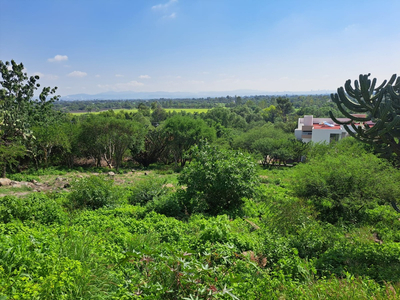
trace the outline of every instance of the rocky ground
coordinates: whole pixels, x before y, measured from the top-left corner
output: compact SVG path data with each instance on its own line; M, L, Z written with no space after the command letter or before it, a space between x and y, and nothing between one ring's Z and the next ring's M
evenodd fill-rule
M22 196L34 192L68 191L72 184L79 179L93 175L98 176L101 174L97 173L85 173L71 172L61 176L50 175L38 176L40 180L22 181L14 181L7 178L0 178L0 198L7 195ZM103 174L114 179L115 184L120 185L126 184L129 185L148 176L158 176L151 171L141 172L143 171L132 171L122 174L115 174L114 172L110 172Z

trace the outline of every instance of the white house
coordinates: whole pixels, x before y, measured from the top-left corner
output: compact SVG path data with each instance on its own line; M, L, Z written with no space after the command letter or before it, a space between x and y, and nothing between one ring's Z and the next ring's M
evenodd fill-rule
M349 135L342 125L337 124L333 122L331 118L314 118L313 115L305 115L304 118L298 118L298 126L295 130L295 136L298 140L302 140L304 142L325 142L329 143L333 141L337 141ZM338 122L339 121L343 122L351 120L346 118L338 118ZM375 125L371 122L367 123L371 126ZM354 124L357 126L363 126L363 124ZM365 115L356 115L360 117L365 117Z

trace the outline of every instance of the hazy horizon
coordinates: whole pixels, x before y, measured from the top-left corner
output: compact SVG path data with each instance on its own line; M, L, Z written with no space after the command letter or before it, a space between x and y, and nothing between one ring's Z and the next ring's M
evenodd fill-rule
M0 0L0 60L7 61L13 59L26 67L28 75L39 75L41 86L58 86L58 94L63 96L77 94L97 94L111 91L120 92L124 91L153 93L158 91L192 93L217 92L244 90L280 92L331 91L343 85L347 79L357 80L359 74L369 73L380 82L400 71L400 34L396 28L400 28L400 1L390 0L316 1L312 0L298 1L293 0L279 1L198 0L96 1L52 1L48 0L26 1Z

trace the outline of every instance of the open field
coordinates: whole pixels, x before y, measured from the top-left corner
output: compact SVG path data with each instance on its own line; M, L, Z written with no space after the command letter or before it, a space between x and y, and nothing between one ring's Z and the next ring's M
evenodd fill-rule
M206 109L200 108L201 109L187 108L166 108L168 109L164 109L168 112L172 112L174 111L179 112L184 111L188 113L194 114L195 113L204 113L208 111L209 109L204 108ZM118 113L121 111L133 112L137 112L137 109L114 109L112 110L116 113ZM86 112L71 112L71 114L78 115L88 113ZM90 113L97 114L103 111L98 111L100 112L92 112ZM108 110L103 110L106 111Z

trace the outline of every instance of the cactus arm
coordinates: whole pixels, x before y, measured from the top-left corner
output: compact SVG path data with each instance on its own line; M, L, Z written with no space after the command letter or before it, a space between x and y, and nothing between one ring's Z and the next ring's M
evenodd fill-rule
M336 123L342 125L346 125L351 123L352 121L353 120L345 121L340 121L336 119L333 115L331 111L329 111L329 115L332 120Z
M369 92L370 95L374 95L373 94L375 87L377 79L375 78L374 78L370 87Z
M391 201L391 204L394 209L399 213L400 213L400 210L397 206L396 202L395 201Z

